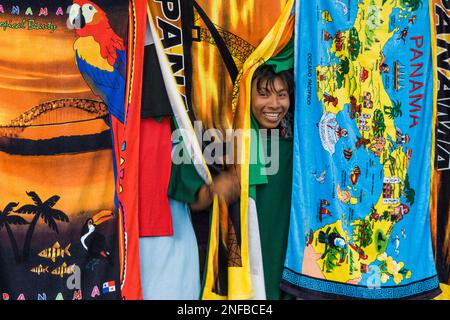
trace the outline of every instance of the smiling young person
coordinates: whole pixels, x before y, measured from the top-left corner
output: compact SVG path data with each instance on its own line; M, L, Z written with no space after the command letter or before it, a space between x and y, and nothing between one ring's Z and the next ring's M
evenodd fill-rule
M273 300L294 298L279 289L283 269L288 236L291 198L293 143L293 114L294 106L293 95L294 91L293 62L293 41L291 41L279 55L270 59L255 71L252 79L251 94L251 127L257 136L252 135L251 146L251 162L249 169L249 196L254 202L257 213L259 240L261 247L262 264L264 271L264 283L265 291L264 295L256 294L257 299L263 297ZM173 165L169 192L169 196L173 199L188 203L191 211L201 211L207 209L212 205L214 194L219 195L228 205L232 205L239 200L240 192L240 177L234 165L213 177L213 183L207 186L199 177L192 165ZM269 170L272 165L268 160L277 162L274 166L277 170ZM278 148L273 147L277 143Z
M283 270L288 236L290 213L292 182L292 168L293 146L292 123L294 104L293 98L294 88L294 83L292 70L286 68L287 66L274 63L270 60L255 71L252 82L252 95L251 106L252 128L260 132L258 139L252 140L252 144L257 144L257 150L264 149L264 155L272 161L278 161L276 172L269 173L269 170L264 171L268 164L265 160L263 164L259 160L250 166L249 196L255 201L259 227L261 250L263 263L266 298L270 300L287 299L292 299L293 297L281 291L279 287ZM278 149L273 147L278 141Z
M265 297L270 300L289 299L293 297L281 291L279 287L283 269L288 236L291 198L293 142L292 130L294 81L292 70L286 69L286 65L276 64L272 66L270 60L265 64L259 67L255 72L252 79L251 102L251 126L257 133L251 142L252 153L262 153L265 158L252 154L256 161L251 161L249 172L249 196L256 204L264 277ZM195 201L189 202L192 210L203 210L211 205L214 193L218 194L230 204L238 200L240 193L240 183L238 174L235 170L229 169L214 177L212 186L204 185L198 189L195 195ZM269 173L267 159L278 162L276 172ZM274 153L278 150L279 154L272 154L272 147L273 143L278 143L278 148L274 149Z
M285 118L290 106L290 96L293 91L293 74L289 71L281 71L279 74L275 73L274 68L269 65L263 65L256 70L252 80L252 99L251 108L252 114L258 123L260 128L265 129L274 129L278 128L281 122Z

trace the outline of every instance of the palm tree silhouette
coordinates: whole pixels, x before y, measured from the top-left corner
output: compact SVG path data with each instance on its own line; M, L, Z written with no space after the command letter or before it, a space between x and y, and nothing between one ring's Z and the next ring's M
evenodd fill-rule
M60 197L56 195L52 196L43 203L40 198L35 192L31 191L26 194L30 196L34 203L32 204L24 205L15 212L26 214L33 214L34 216L33 220L32 220L28 230L26 236L23 249L23 260L28 262L30 253L31 242L35 227L40 217L48 226L48 227L57 233L59 233L59 231L55 220L65 222L69 222L68 216L63 212L52 207L59 201Z
M15 215L11 215L12 210L19 204L11 201L0 213L0 231L4 226L7 231L12 247L15 256L16 264L20 262L19 250L17 244L17 242L11 229L10 225L21 225L30 224L26 220L19 216Z
M397 101L393 103L393 106L384 106L384 110L388 117L392 119L402 115L401 106L402 105L400 101L397 100Z

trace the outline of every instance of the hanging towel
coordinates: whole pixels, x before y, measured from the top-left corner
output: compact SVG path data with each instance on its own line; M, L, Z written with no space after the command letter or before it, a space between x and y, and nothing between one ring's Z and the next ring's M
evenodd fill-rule
M304 299L333 298L388 299L432 298L441 293L433 259L430 228L430 185L432 174L433 92L433 73L429 8L426 2L421 5L419 1L398 2L368 0L355 3L312 1L297 3L296 47L303 50L296 50L296 101L293 186L290 231L282 287L286 291Z

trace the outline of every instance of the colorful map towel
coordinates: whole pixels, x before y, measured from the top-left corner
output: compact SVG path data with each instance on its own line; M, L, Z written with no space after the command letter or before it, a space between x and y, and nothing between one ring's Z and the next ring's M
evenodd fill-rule
M356 1L316 1L297 2L297 48L303 48L296 51L296 103L293 188L290 232L282 289L303 298L361 298L370 299L431 298L439 294L439 283L433 259L430 228L430 186L432 170L433 96L433 73L429 8L428 2L372 0Z
M437 81L437 96L435 142L435 164L432 187L432 230L437 272L442 283L450 284L450 204L449 199L450 189L450 128L448 125L450 118L449 110L450 104L450 65L448 61L450 54L449 50L450 44L450 5L445 1L435 0L433 8L434 23L436 32L433 43L436 47L435 53L437 65L436 73Z
M6 1L0 3L0 32L2 36L0 60L0 195L0 298L5 300L104 299L139 298L139 275L139 257L133 249L133 231L127 223L134 223L138 211L129 203L136 203L137 185L137 153L130 154L135 144L134 137L139 138L139 127L133 128L136 114L139 123L139 109L136 104L136 92L140 98L139 72L134 70L139 63L134 48L140 41L135 28L140 11L145 16L145 9L136 7L134 1L90 1L82 0ZM124 140L133 138L126 149ZM132 259L125 268L125 256ZM128 216L124 223L124 210Z

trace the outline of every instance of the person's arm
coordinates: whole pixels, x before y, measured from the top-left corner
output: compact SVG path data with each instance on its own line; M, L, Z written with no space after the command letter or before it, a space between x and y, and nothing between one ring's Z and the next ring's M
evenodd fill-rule
M196 197L196 201L192 203L190 203L190 209L193 211L200 211L204 210L210 206L213 200L213 196L214 196L210 185L203 185L199 190Z
M212 185L203 185L199 190L196 197L196 201L190 204L191 210L195 211L199 211L207 209L213 201L215 193L229 204L233 203L239 198L240 194L240 182L239 177L235 168L231 168L230 170L224 171L214 178Z

